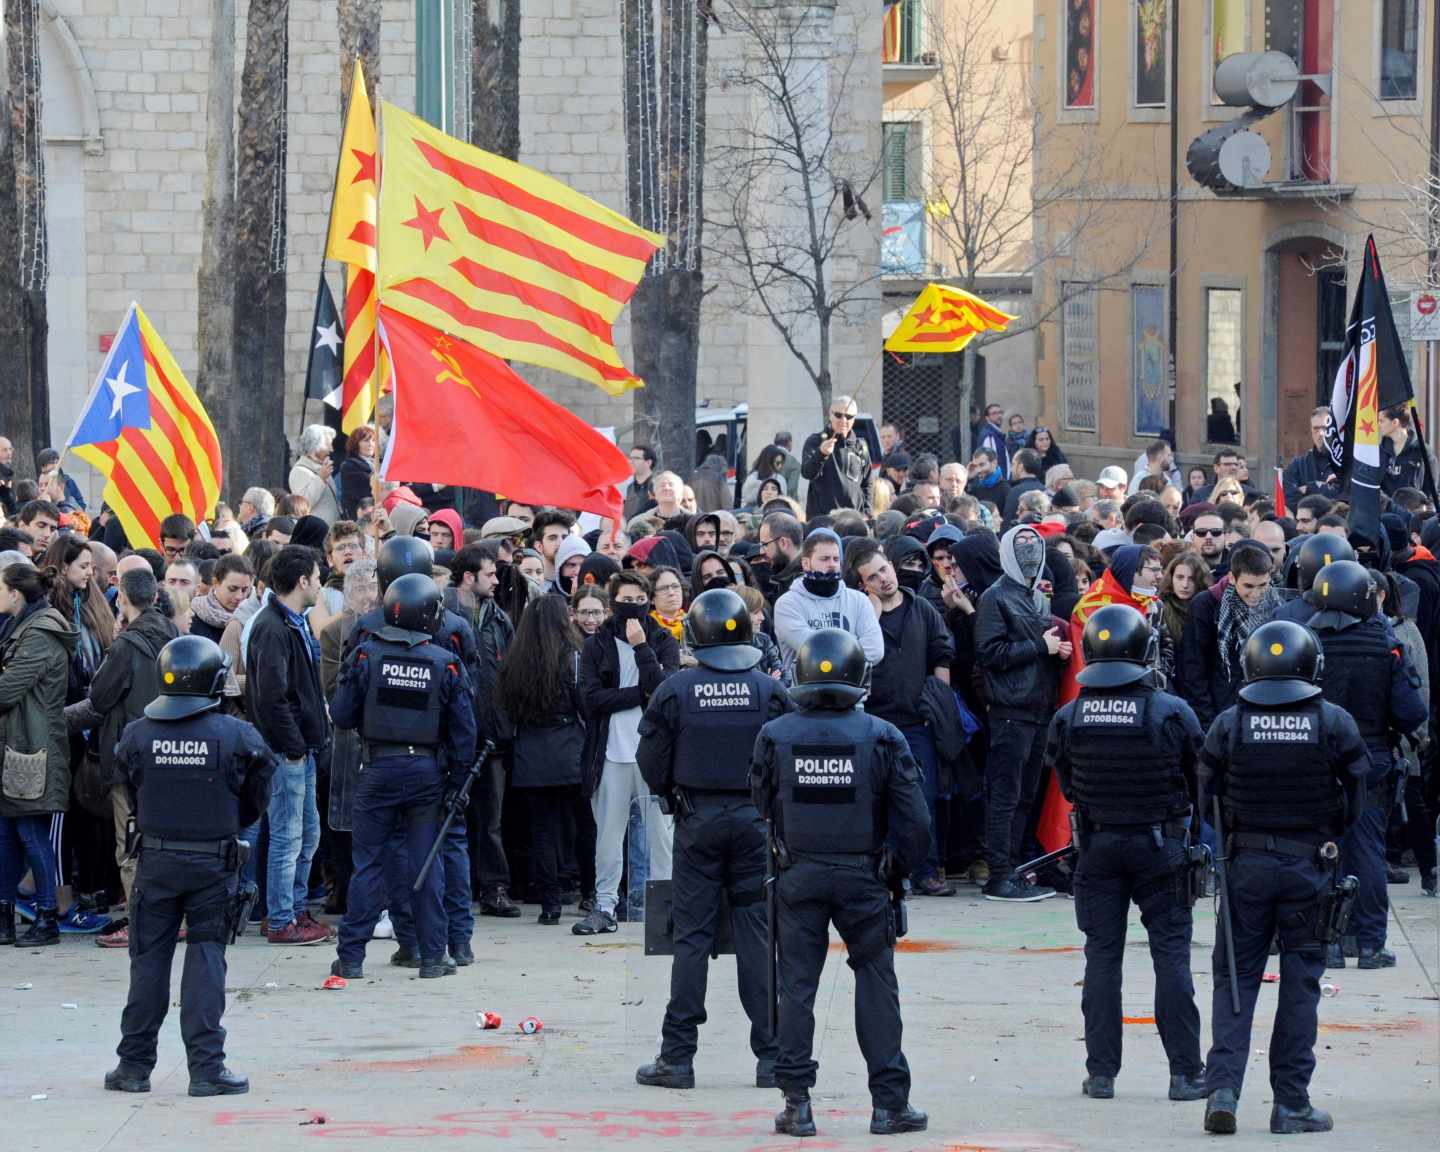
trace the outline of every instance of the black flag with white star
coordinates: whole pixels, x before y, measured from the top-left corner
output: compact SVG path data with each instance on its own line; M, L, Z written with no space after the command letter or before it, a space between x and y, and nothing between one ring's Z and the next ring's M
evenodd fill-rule
M306 398L321 400L338 409L340 405L343 367L342 356L344 334L334 301L323 271L320 277L310 339L311 347L308 364Z

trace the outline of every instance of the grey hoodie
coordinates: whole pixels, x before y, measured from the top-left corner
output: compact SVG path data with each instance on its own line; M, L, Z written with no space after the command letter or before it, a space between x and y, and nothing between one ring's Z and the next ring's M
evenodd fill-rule
M999 552L1002 571L1005 576L1029 592L1036 610L1048 614L1048 599L1038 586L1043 577L1045 552L1043 538L1030 525L1019 525L1005 532L999 543ZM1023 533L1033 536L1039 549L1041 563L1033 579L1025 578L1016 555L1016 542Z

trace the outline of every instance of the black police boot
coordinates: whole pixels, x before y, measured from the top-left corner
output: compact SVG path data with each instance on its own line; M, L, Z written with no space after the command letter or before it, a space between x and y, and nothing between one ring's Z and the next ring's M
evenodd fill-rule
M21 948L59 944L61 939L58 923L57 909L37 909L35 923L15 940L16 946Z
M482 916L490 916L504 918L518 918L523 914L520 907L514 903L503 889L498 889L487 899L482 899L480 910Z
M1114 1097L1114 1078L1109 1076L1087 1076L1082 1083L1082 1094L1093 1099L1110 1099Z
M363 979L363 963L349 963L337 957L332 963L330 970L331 976L338 976L348 979Z
M775 1116L775 1133L798 1137L813 1136L817 1134L808 1090L802 1090L785 1093L785 1109Z
M150 1089L149 1073L134 1069L128 1069L122 1064L105 1074L104 1085L105 1090L129 1093L148 1093Z
M223 1066L213 1079L205 1081L191 1080L187 1094L193 1097L207 1097L225 1095L236 1095L249 1093L249 1080Z
M1340 970L1346 968L1346 960L1341 945L1337 942L1328 946L1326 956L1325 969Z
M755 1076L755 1087L760 1088L774 1088L778 1087L775 1077L773 1061L767 1060L757 1061Z
M450 949L450 957L456 966L470 966L476 961L470 943L457 945L452 945Z
M1213 1134L1234 1134L1237 1129L1236 1115L1238 1107L1237 1097L1233 1089L1221 1088L1212 1092L1208 1098L1204 1119L1204 1130Z
M1359 951L1356 967L1363 970L1395 967L1397 962L1395 953L1385 948L1371 949L1361 947Z
M1330 1131L1333 1127L1332 1117L1326 1112L1319 1110L1308 1104L1303 1109L1292 1109L1277 1102L1273 1105L1270 1123L1270 1131L1275 1134L1295 1134Z
M438 960L431 962L420 961L418 975L420 979L431 979L455 975L457 971L457 965L443 956Z
M1391 865L1387 864L1386 874L1387 884L1392 885L1397 885L1408 884L1410 881L1410 873L1406 870L1395 865Z
M422 965L418 954L409 947L402 945L391 955L390 961L392 965L408 968L418 968Z
M0 946L14 946L16 939L14 917L15 909L14 904L9 902L0 902Z
M869 1131L872 1135L892 1135L910 1132L926 1131L928 1124L928 1117L926 1113L911 1106L907 1103L902 1109L891 1109L873 1108Z
M1171 1075L1169 1083L1169 1100L1174 1101L1191 1101L1205 1099L1208 1095L1206 1087L1204 1069L1194 1074Z
M635 1074L636 1082L642 1085L678 1089L692 1089L695 1085L693 1065L687 1064L670 1064L659 1055L653 1062L638 1068Z

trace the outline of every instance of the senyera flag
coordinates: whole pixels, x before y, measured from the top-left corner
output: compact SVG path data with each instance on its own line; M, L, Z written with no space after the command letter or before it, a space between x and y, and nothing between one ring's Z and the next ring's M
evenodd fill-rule
M978 335L985 332L1002 331L1017 317L997 308L967 291L936 283L925 286L883 347L892 353L909 352L959 352Z
M387 481L455 485L496 492L532 505L551 505L587 511L618 521L623 505L619 485L632 474L627 455L588 424L526 383L502 359L382 304L379 327L394 371L395 418L382 472Z
M547 175L465 143L385 103L381 197L379 205L379 292L381 304L497 356L559 371L594 384L614 396L643 384L623 363L614 344L612 325L634 292L662 238Z
M132 547L159 547L161 521L179 512L197 523L211 515L219 494L222 463L220 447L210 418L169 351L139 306L133 303L115 337L65 447L107 477L102 499L116 514Z

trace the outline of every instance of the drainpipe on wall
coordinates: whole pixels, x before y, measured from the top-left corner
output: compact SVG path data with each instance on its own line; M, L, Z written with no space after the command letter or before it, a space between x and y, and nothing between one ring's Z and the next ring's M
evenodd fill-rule
M1169 424L1177 456L1180 450L1177 416L1177 356L1179 325L1179 182L1180 148L1179 64L1180 28L1180 0L1171 0L1171 29L1169 55L1171 73L1170 78L1169 247L1168 290L1168 378Z

